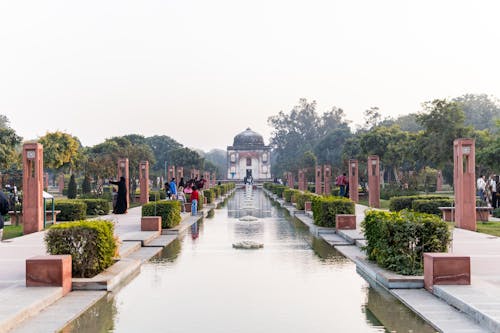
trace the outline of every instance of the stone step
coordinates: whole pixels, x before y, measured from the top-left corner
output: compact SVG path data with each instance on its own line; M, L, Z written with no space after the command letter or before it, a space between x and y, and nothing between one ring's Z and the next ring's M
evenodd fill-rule
M364 240L365 238L363 234L359 230L355 229L357 230L336 230L336 233L347 241L351 244L355 244L357 240Z
M338 235L333 233L328 233L330 234L321 234L321 238L322 238L331 245L334 246L347 246L352 245L352 244L348 242L343 238Z
M146 245L152 241L161 234L160 233L159 231L138 231L136 232L132 232L126 233L120 236L120 241L125 242L133 241L134 242L139 241L141 242L141 246L145 246Z
M125 242L121 242L119 249L119 254L120 258L123 258L128 256L132 253L140 249L142 245L140 241L123 241Z
M73 290L103 290L112 291L118 288L123 283L130 280L130 278L135 277L140 271L141 261L130 257L141 251L141 250L135 252L127 258L123 258L107 269L103 272L91 278L73 278L72 284Z
M177 235L161 235L146 245L146 247L165 247L167 246L177 238Z

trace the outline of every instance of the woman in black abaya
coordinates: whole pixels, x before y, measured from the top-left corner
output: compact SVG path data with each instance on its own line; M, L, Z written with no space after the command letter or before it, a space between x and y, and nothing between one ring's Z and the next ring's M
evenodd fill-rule
M118 186L117 199L116 204L113 210L113 213L118 214L123 214L127 213L127 195L126 182L124 177L120 177L120 180L116 182L114 181L110 181L110 184L116 185Z

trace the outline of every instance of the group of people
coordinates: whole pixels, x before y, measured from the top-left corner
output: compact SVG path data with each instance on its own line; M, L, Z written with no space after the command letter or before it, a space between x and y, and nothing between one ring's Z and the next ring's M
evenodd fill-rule
M166 196L168 200L177 200L181 202L181 208L182 212L185 212L186 194L190 194L191 206L191 215L197 215L197 210L199 198L199 194L198 189L203 189L206 183L206 181L202 175L201 178L196 177L185 182L183 176L177 185L176 178L172 178L170 182L165 182L165 188Z
M492 174L486 180L486 176L482 175L477 179L476 184L477 194L481 201L489 207L495 209L499 207L499 200L497 192L497 185L499 181L499 176Z

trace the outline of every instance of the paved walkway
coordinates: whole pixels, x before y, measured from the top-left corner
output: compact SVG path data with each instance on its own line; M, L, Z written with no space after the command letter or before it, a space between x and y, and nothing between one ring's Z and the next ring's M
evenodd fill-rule
M45 231L39 232L11 239L0 243L0 333L7 332L24 320L31 317L62 297L62 287L48 287L26 288L25 283L25 260L34 256L47 254L44 241ZM121 239L127 238L127 235L140 233L141 206L129 209L127 214L121 215L106 215L99 218L110 220L115 223L115 234ZM82 306L96 301L106 293L105 291L84 292L74 291L63 298L69 302L73 299L79 300L76 303ZM74 307L62 307L68 309L59 317L71 319L77 312ZM128 255L131 242L123 242L119 249L122 254L125 250ZM190 214L182 213L183 221L191 218ZM48 327L42 325L45 329ZM42 330L38 332L46 332Z

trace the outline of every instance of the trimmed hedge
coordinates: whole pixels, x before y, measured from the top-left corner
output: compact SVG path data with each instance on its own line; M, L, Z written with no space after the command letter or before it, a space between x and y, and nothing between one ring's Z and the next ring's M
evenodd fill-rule
M181 209L180 202L176 200L167 200L165 201L153 202L146 204L142 206L142 216L161 216L162 220L162 228L164 229L171 228L176 226L180 223L181 219Z
M300 194L297 195L296 200L296 209L299 210L304 210L305 208L305 203L306 201L310 201L312 202L314 197L318 196L317 195L312 193L306 192L302 193L301 191Z
M286 188L283 192L283 197L285 200L285 202L289 203L296 202L298 195L302 192L294 189Z
M68 254L72 256L72 273L73 277L80 277L89 278L103 271L114 263L114 257L117 251L117 244L114 235L114 225L112 221L98 220L93 221L82 221L57 224L50 227L46 234L44 239L47 246L47 251L53 255L61 255Z
M449 207L453 205L454 201L455 200L449 199L426 200L414 200L412 204L412 210L416 212L431 214L441 216L442 212L439 209L439 207Z
M64 199L62 200L55 200L54 203L55 210L60 210L60 213L56 216L56 221L76 221L85 219L86 216L87 206L85 202L81 200L77 199ZM47 207L50 205L47 203Z
M498 218L500 218L500 208L495 208L497 209L494 209L492 213L493 217Z
M149 194L149 201L152 202L166 199L166 194L164 190L159 190L161 191L150 191Z
M435 215L411 212L406 210L398 212L387 212L371 210L366 212L362 226L367 242L365 249L369 260L374 260L380 266L401 274L408 275L418 275L423 273L423 252L446 252L450 241L450 233L447 223L443 221Z
M106 215L108 214L110 210L110 206L108 201L104 199L78 199L79 201L83 201L86 205L86 215Z
M325 196L315 196L312 201L312 212L313 210L314 223L319 226L326 227L335 227L336 223L336 214L355 214L355 204L351 199L331 196L323 197Z
M406 196L392 197L390 200L389 207L390 211L400 211L406 209L412 209L413 207L413 201L418 200L438 200L449 199L449 197L445 196L418 195L413 195L415 196Z
M207 203L209 204L214 202L215 198L215 194L213 190L211 189L205 189L207 190L203 190L203 194L207 199Z

